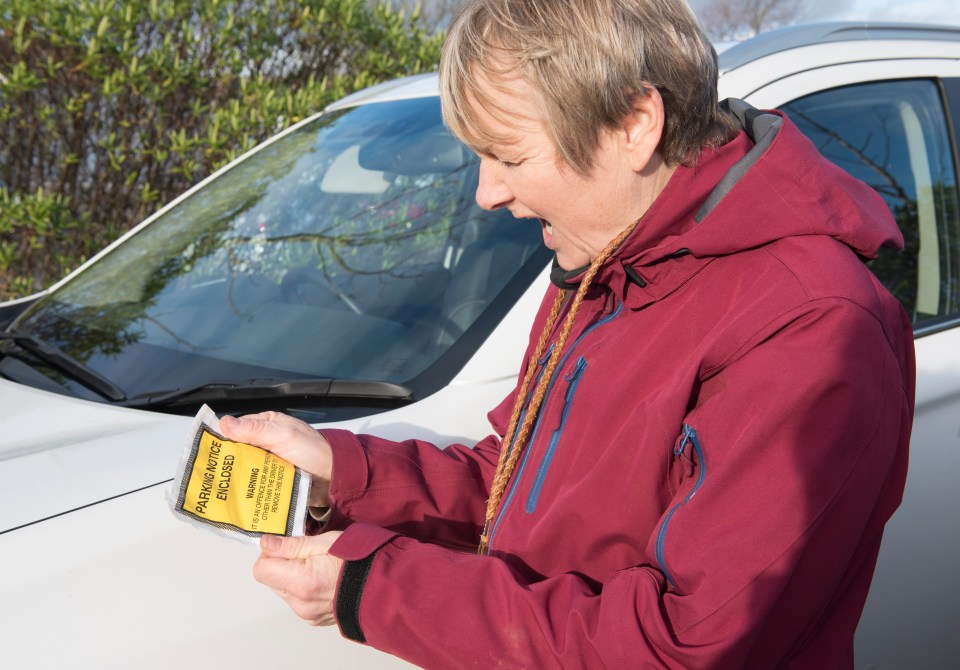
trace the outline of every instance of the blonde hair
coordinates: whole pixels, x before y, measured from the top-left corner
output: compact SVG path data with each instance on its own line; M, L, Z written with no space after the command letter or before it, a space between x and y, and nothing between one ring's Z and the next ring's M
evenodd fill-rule
M686 0L467 0L451 24L441 57L440 76L443 119L453 134L477 151L503 140L490 132L480 120L476 104L496 119L509 121L512 112L480 93L480 80L496 85L510 75L519 76L536 91L538 107L561 159L581 175L589 175L602 130L614 130L633 109L636 99L656 88L664 102L666 121L659 149L668 165L694 162L703 148L721 145L733 135L733 121L719 109L717 97L717 56Z

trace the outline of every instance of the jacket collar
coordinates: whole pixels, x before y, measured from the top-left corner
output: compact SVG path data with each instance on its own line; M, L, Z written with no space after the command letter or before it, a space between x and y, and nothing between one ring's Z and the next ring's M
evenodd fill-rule
M874 258L881 246L902 247L902 236L885 203L874 190L823 158L815 146L780 112L759 111L740 101L730 100L724 103L743 128L740 133L722 147L704 151L695 165L678 167L665 187L621 246L615 251L593 279L598 291L605 286L634 310L661 299L679 287L716 258L759 247L787 237L820 235L832 237L865 259ZM558 269L552 276L567 288L577 286L585 268L564 273Z
M594 280L593 286L609 288L631 308L637 309L663 298L711 260L694 258L681 241L685 233L698 224L695 215L728 169L749 150L751 145L745 134L741 134L715 151L705 152L695 167L679 166L664 189L638 223L634 230L601 268ZM560 267L554 259L550 275L551 281L561 289L575 290L589 266L567 271Z

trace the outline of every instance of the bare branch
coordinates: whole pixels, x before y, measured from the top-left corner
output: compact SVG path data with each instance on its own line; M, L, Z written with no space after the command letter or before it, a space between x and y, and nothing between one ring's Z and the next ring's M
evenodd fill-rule
M769 29L793 23L805 17L810 12L810 0L708 0L699 12L700 18L706 30L716 40L742 39L747 38Z

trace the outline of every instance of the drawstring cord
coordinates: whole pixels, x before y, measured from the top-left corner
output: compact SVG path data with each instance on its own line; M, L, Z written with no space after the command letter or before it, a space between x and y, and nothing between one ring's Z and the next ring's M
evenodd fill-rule
M522 384L516 397L511 418L504 437L487 504L483 528L477 551L478 555L488 554L493 521L505 490L511 478L522 453L545 396L546 389L562 356L564 348L587 291L600 268L636 227L638 220L629 226L610 242L590 265L578 288L543 373L530 400L528 410L518 430L518 424L529 388L552 331L558 319L568 293L565 289L559 291L537 343L533 356L528 360Z

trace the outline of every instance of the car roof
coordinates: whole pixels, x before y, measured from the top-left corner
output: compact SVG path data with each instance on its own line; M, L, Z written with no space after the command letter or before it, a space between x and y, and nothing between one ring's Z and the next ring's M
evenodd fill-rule
M327 112L365 104L424 97L439 96L438 76L435 72L405 77L385 82L361 90L344 97L325 108Z
M722 42L715 45L719 54L720 73L730 71L768 56L793 49L830 43L887 40L960 42L960 27L890 22L849 22L838 21L794 25L768 31L740 42ZM388 81L350 94L328 106L326 112L367 104L425 97L435 97L439 95L438 75L433 72Z
M768 31L730 46L725 45L719 56L720 72L728 71L773 54L797 48L839 42L873 41L882 40L943 41L960 42L960 27L920 24L881 22L825 22L821 23L799 24Z

